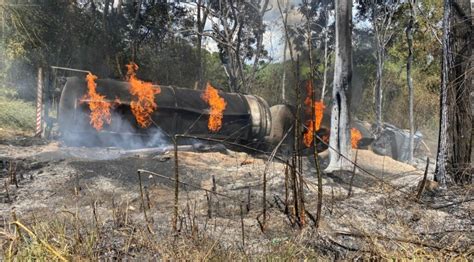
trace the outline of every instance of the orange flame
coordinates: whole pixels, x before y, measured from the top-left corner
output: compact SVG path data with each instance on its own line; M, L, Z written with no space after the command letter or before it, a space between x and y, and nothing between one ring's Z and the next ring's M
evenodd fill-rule
M155 94L158 94L162 91L158 88L154 88L152 83L146 82L139 80L136 76L136 70L138 69L138 65L132 62L125 66L127 67L127 81L131 84L130 93L135 96L135 100L132 100L130 104L132 112L134 115L138 124L143 128L148 127L151 123L151 114L157 109L157 105L155 102Z
M320 128L322 122L325 106L323 101L315 101L314 103L315 113L314 120L310 120L306 121L307 130L304 135L303 140L306 147L310 147L313 141L313 137L314 127L317 132ZM312 81L307 81L306 90L307 92L307 96L304 102L306 106L305 113L310 116L312 115L312 111L313 99L312 101L313 86Z
M358 148L358 142L361 140L362 136L361 132L357 129L356 128L352 128L351 131L351 140L352 148Z
M96 90L97 86L95 81L98 77L92 74L93 73L88 73L86 77L88 92L82 98L81 102L87 101L91 111L90 116L90 124L98 131L102 130L104 123L111 124L111 115L110 111L111 103L107 101L103 95L98 94Z
M203 94L202 93L201 97L210 107L210 116L208 122L208 127L210 131L217 132L222 126L223 112L227 105L224 99L219 96L218 90L211 86L208 82Z

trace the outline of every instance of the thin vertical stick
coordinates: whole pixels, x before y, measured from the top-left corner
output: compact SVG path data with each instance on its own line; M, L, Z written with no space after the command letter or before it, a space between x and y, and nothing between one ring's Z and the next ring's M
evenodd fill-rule
M351 176L349 188L347 197L349 198L352 194L353 179L354 179L356 168L358 156L358 149L356 149L356 151L354 165L352 172L352 176Z
M93 216L95 223L97 235L98 237L96 238L100 239L101 238L100 231L100 227L98 215L97 210L97 201L93 201L92 204L93 212Z
M285 167L285 214L288 214L289 210L288 209L288 200L289 196L288 185L289 179L288 168L289 166L287 161L287 163Z
M146 211L147 208L145 204L143 189L142 183L141 172L139 171L137 171L139 180L140 193L142 205L144 215L147 226L148 231L151 233L153 233L153 232L149 223L148 217ZM128 209L128 204L126 208Z
M317 159L317 153L316 154L316 158L315 160L317 172L318 188L318 195L317 210L315 222L315 227L318 228L319 228L320 222L322 215L322 208L323 196L322 177L319 164L319 159ZM317 151L318 150L314 149L315 152L317 152Z
M6 198L9 203L10 201L9 187L7 182L5 179L4 183L6 194Z
M149 203L151 203L149 195L149 190L148 192L147 187L144 187L145 194L148 211L149 210L151 209L151 204Z
M215 194L217 189L215 178L214 174L213 176L212 174L212 189L211 187L212 191L212 192L210 196L211 196L211 205L212 203L212 197L216 195ZM219 211L219 201L217 201L216 204L216 210L215 208L214 212L216 215Z
M10 184L15 184L16 188L20 187L19 186L18 183L17 174L16 176L17 167L17 163L15 163L12 161L10 161L9 168L9 172Z
M383 155L382 169L381 180L382 178L381 188L383 188L385 182L384 178L385 168L385 155Z
M263 197L262 201L263 215L262 225L262 229L263 233L265 231L266 221L266 182L267 184L266 177L266 172L264 172L263 175Z
M417 196L416 197L417 201L419 201L421 197L426 183L428 171L429 165L429 163L430 161L428 156L426 166L424 174L423 179L418 190Z
M178 211L179 197L179 173L178 166L179 168L178 157L177 137L178 136L174 136L173 142L174 144L174 149L175 167L174 165L175 173L175 190L174 205L174 209L173 228L173 232L177 232Z
M208 207L207 213L208 217L208 218L212 218L212 209L211 194L206 191L205 194L206 192L206 196Z
M242 202L240 205L240 212L241 228L242 244L243 247L245 247L245 232L243 216L243 211Z
M247 187L247 199L246 210L248 214L250 212L251 200L251 192L250 187Z
M301 121L300 117L301 107L300 105L301 101L300 96L301 98L300 91L300 77L299 70L300 64L299 55L297 55L295 71L296 85L295 83L296 103L295 131L294 150L294 155L293 186L294 200L295 214L295 219L300 222L299 218L300 202L300 195L298 183L298 171L302 171L300 169L301 165L300 160L300 151L301 127L300 125Z

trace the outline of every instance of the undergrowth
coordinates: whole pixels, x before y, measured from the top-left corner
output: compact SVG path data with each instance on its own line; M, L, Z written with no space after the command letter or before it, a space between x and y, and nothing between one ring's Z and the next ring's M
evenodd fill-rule
M0 88L0 137L9 134L18 134L33 133L35 126L35 108L33 104L29 102L26 102L16 97L16 93L13 89Z

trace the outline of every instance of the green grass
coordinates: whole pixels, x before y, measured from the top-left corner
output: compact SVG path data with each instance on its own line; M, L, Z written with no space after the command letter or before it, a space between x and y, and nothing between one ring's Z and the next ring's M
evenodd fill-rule
M16 98L16 92L12 89L0 88L0 135L7 134L24 133L28 133L33 131L35 126L35 108L33 103L24 101Z

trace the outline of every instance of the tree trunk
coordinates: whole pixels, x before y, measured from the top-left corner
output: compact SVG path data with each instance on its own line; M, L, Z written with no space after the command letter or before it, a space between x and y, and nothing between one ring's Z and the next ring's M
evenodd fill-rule
M122 10L123 0L118 0L117 9L117 14L120 15L122 14Z
M352 170L352 164L347 160L351 158L351 150L350 129L349 122L350 118L349 111L349 106L351 86L352 70L352 42L351 38L352 10L352 1L335 0L336 18L336 38L335 53L336 57L335 62L334 85L333 90L333 102L331 116L330 149L329 154L330 162L325 171L330 172L337 170Z
M207 21L208 11L207 9L203 10L203 2L204 1L200 0L197 3L197 32L198 30L197 39L197 58L199 67L198 70L198 86L197 84L198 89L203 89L204 87L204 69L205 71L202 55L202 35Z
M261 10L259 11L258 20L258 26L257 31L258 29L257 41L254 60L251 73L250 74L249 80L247 81L248 85L248 87L252 87L255 80L255 78L263 48L263 38L265 30L264 17L265 13L269 10L267 10L269 0L263 0L263 5L261 6ZM247 89L247 91L251 91L249 90Z
M414 97L413 96L413 83L411 74L411 70L413 59L413 28L415 24L415 4L416 0L409 0L410 10L410 17L408 25L406 30L406 34L408 46L407 70L407 82L409 97L409 124L410 128L409 147L409 152L408 161L411 162L413 161L414 147L414 122L413 101Z
M282 88L281 92L282 102L285 103L286 101L286 53L288 46L288 42L285 37L285 39L283 53L283 65L282 84ZM286 0L285 11L284 22L283 26L284 26L285 33L286 31L288 16L289 5L290 1L288 0Z
M472 91L472 74L471 70L472 46L472 36L473 34L471 12L470 4L468 0L444 0L443 29L442 77L441 86L440 111L440 125L437 160L435 179L443 187L452 182L459 184L468 184L472 183L472 168L471 164L472 144L472 113L470 97L468 94Z
M324 98L326 90L327 82L328 62L329 58L328 51L328 31L329 29L326 21L326 26L324 30L325 30L324 37L324 64L323 81L323 85L321 95L321 102L324 102Z
M376 43L377 48L377 61L376 78L375 97L375 101L376 123L376 131L378 134L381 130L382 126L382 105L383 99L382 80L384 60L384 49L378 38L377 36L377 45Z

